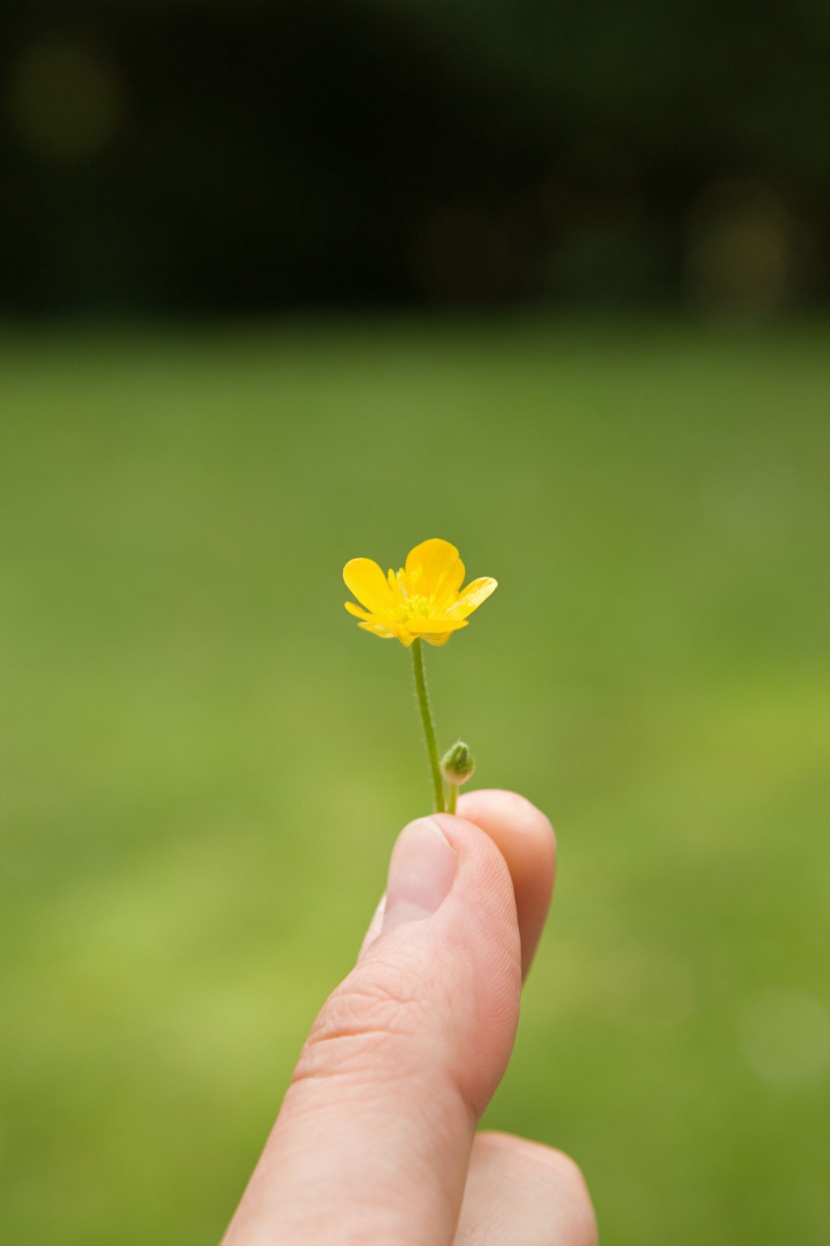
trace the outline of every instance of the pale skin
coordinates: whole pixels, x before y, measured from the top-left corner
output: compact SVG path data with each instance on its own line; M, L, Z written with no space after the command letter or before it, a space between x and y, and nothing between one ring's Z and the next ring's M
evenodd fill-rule
M589 1196L577 1165L558 1150L506 1134L476 1131L477 1123L505 1072L517 1026L521 983L535 952L550 904L555 872L555 841L549 821L523 797L503 791L476 791L460 797L457 815L439 814L413 822L400 835L392 855L386 893L365 938L356 967L326 1001L311 1030L275 1124L226 1235L223 1246L597 1246L596 1226Z

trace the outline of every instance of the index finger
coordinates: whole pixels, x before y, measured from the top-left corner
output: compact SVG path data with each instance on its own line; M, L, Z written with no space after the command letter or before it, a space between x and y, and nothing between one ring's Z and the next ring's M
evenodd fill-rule
M458 804L458 814L478 826L493 840L507 863L513 885L521 943L522 975L526 977L540 938L551 902L556 873L556 841L554 831L547 817L527 799L513 791L481 789L461 795Z

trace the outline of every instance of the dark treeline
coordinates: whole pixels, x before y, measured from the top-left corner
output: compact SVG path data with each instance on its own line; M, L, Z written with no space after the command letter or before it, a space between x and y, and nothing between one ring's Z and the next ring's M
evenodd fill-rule
M718 313L755 315L828 301L830 219L830 5L804 0L631 0L631 4L480 0L478 5L304 0L264 3L89 3L70 6L8 0L0 13L0 175L0 313L215 312L319 307L492 306L519 303L644 306L694 303Z

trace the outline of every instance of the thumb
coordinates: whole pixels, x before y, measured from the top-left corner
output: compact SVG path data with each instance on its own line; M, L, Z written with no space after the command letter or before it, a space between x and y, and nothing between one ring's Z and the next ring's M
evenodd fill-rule
M296 1246L345 1246L354 1242L402 1246L439 1246L451 1243L461 1206L475 1125L505 1070L517 1026L521 975L521 952L516 900L508 866L490 834L461 817L438 815L411 823L400 835L392 855L381 931L364 949L359 964L325 1003L303 1050L277 1122L225 1241L228 1246L281 1241ZM529 806L520 802L525 824ZM499 806L506 817L514 806Z

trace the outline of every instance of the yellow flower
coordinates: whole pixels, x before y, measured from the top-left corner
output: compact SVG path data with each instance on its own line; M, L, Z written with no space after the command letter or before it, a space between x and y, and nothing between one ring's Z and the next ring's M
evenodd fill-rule
M361 620L359 626L383 638L397 637L407 647L419 636L432 645L444 645L453 632L467 626L467 618L498 586L494 579L486 577L474 580L461 591L465 570L456 548L445 540L429 539L416 547L408 554L405 567L396 573L391 569L386 577L377 562L366 558L353 559L346 564L343 574L346 585L365 609L350 602L345 603L346 609Z

